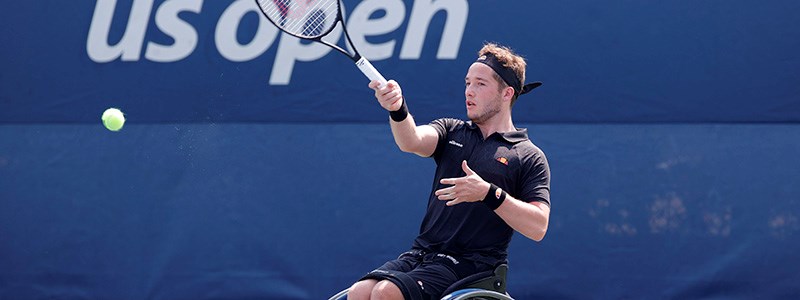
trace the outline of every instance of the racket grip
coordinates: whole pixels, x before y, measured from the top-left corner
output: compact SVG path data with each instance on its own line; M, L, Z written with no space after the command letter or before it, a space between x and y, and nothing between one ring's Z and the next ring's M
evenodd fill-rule
M387 81L374 67L365 57L361 57L356 63L357 67L371 80L374 80L380 82L380 87L386 87Z

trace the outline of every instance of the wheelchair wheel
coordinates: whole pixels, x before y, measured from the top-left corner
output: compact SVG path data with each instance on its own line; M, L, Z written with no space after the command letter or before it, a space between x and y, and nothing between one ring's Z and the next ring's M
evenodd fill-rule
M328 299L330 300L343 300L347 299L347 294L349 289L345 289L341 291L333 296Z
M456 291L443 297L442 300L514 300L510 296L500 293L493 291L481 289L474 288L465 289Z
M492 291L480 289L471 288L457 291L443 297L441 300L514 300L510 296L500 293ZM343 300L347 299L348 288L336 294L329 298L329 300Z

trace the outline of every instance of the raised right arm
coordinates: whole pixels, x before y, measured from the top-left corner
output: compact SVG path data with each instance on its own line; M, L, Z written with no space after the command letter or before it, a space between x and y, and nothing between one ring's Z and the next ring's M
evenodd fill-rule
M390 118L390 124L395 141L399 148L404 152L413 153L423 157L428 157L432 155L436 149L439 137L437 132L432 126L426 125L417 126L411 114L407 114L405 118L399 121ZM406 109L400 86L394 80L390 80L384 88L380 88L378 81L372 81L369 85L375 92L375 97L383 108L390 112L395 112Z

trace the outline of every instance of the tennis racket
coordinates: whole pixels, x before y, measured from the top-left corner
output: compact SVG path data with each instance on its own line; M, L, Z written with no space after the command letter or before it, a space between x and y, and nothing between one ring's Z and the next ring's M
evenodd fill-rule
M371 80L379 81L382 88L386 84L386 80L374 67L368 60L360 55L354 46L348 34L344 21L340 0L255 0L261 11L267 19L282 31L299 38L318 42L328 46L351 58L359 69ZM334 44L322 40L322 38L331 32L338 22L342 22L342 28L347 41L354 53L349 52Z

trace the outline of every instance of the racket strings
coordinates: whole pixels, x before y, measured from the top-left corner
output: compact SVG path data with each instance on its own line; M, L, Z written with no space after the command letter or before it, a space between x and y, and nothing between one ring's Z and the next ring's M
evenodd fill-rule
M305 28L303 34L311 36L319 35L323 31L323 27L325 24L326 14L321 11L315 11L311 18L309 18L304 27Z
M298 0L306 3L304 4L295 4L290 0L259 0L258 2L262 12L274 22L286 31L298 35L313 37L317 36L330 29L326 27L334 24L334 22L326 22L329 16L335 16L338 9L337 0L319 1ZM309 2L314 2L313 5L307 6ZM302 11L302 15L297 15Z

